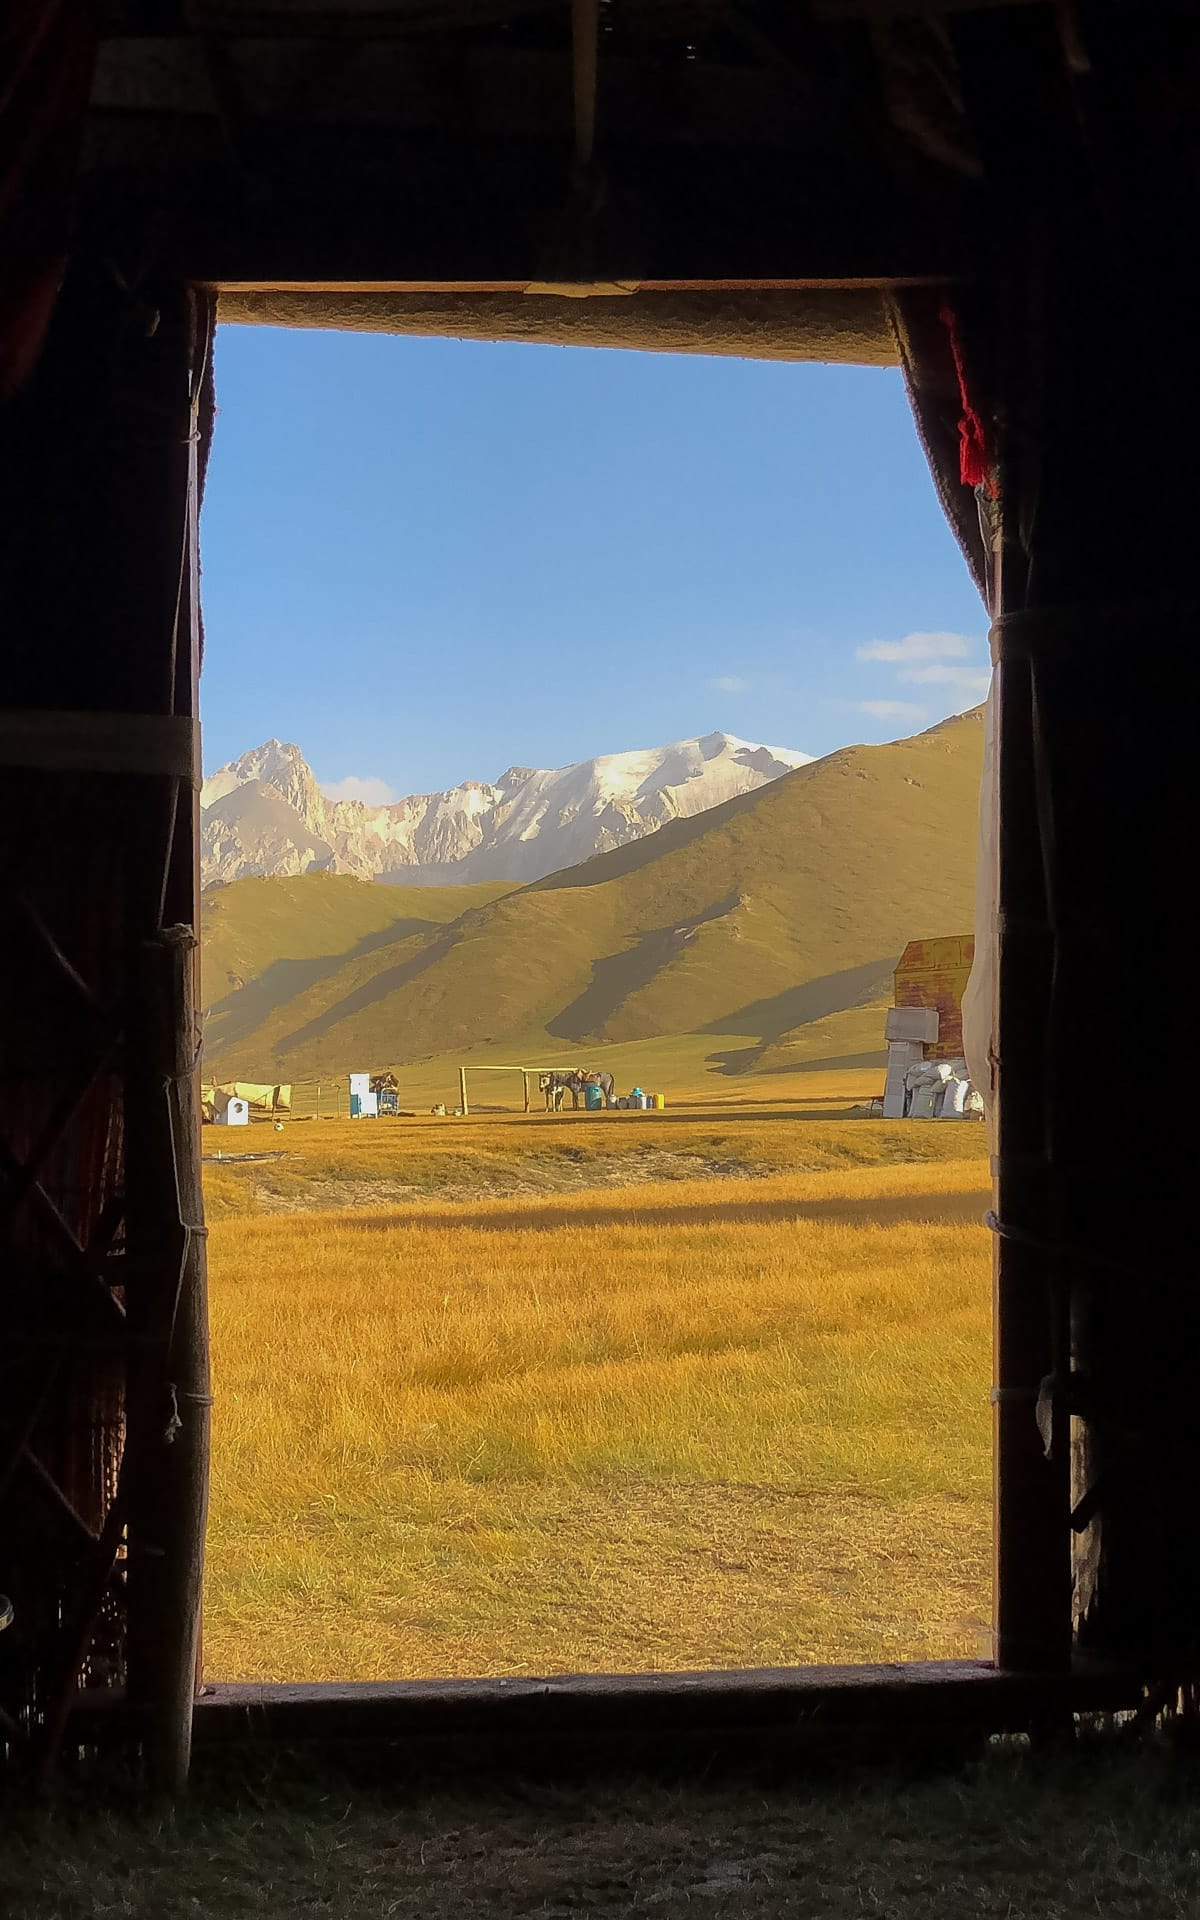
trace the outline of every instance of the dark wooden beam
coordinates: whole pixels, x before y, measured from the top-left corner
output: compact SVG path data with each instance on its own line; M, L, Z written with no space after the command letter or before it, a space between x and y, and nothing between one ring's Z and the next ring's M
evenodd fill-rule
M231 90L249 123L358 127L385 126L397 132L443 127L456 118L475 133L505 138L574 133L573 53L565 41L561 50L490 44L366 39L329 44L306 34L295 38L234 38L205 42L191 36L107 40L101 44L90 97L93 114L151 114L159 118L211 119L226 113ZM791 152L822 150L834 155L847 144L843 91L826 77L793 66L687 60L664 69L661 60L606 51L596 64L599 89L598 140L713 141Z
M377 6L368 11L372 36L402 40L511 25L513 21L540 14L561 14L564 0L403 0L403 5ZM251 0L205 0L203 11L207 31L227 36L252 32L279 35L282 12L271 0L260 8ZM303 16L304 29L333 41L361 37L364 12L344 5L342 0L330 0L325 7L305 6Z
M540 1739L578 1741L584 1757L598 1741L635 1759L647 1739L746 1739L811 1731L884 1736L952 1728L992 1732L1016 1731L1071 1715L1112 1712L1137 1707L1143 1691L1134 1673L1082 1662L1068 1675L1006 1672L979 1661L622 1675L581 1675L362 1683L263 1684L221 1683L205 1687L194 1709L194 1737L197 1750L277 1743L436 1740L472 1742L518 1741L525 1752ZM136 1731L136 1721L111 1693L82 1699L72 1730L81 1739L120 1739Z
M0 771L6 827L0 838L8 911L0 984L5 1050L0 1130L11 1205L0 1214L0 1463L10 1458L2 1432L16 1413L17 1437L45 1471L32 1491L42 1500L51 1478L76 1522L61 1547L22 1477L10 1476L0 1525L16 1619L5 1644L4 1703L26 1726L32 1755L43 1773L52 1765L85 1668L95 1684L129 1682L147 1707L158 1783L177 1786L185 1769L190 1707L189 1626L194 1629L206 1413L191 1390L200 1371L180 1334L201 1335L202 1251L188 1178L198 1158L195 1127L179 1121L191 1099L196 1037L190 1007L167 1019L178 1047L151 1052L144 965L164 919L195 921L193 782L196 774L195 375L202 296L175 280L125 278L118 267L75 259L33 377L9 404L0 443L0 600L8 643L0 657L0 696L9 744ZM17 1388L33 1362L40 1380L33 1407Z
M903 19L984 11L996 12L999 7L1053 6L1053 0L810 0L813 17L819 21L834 23L843 21Z
M1073 118L1051 16L1026 7L1014 17L969 13L954 23L952 36L966 113L996 211L993 287L965 305L960 322L972 382L991 400L999 474L1001 540L992 602L999 625L998 749L997 975L993 1038L996 1061L995 1104L994 1470L996 1655L1004 1667L1066 1671L1072 1648L1070 1277L1056 1251L1060 1230L1052 1147L1053 1041L1049 1011L1058 969L1040 731L1044 717L1028 660L1003 644L1005 619L1026 603L1031 578L1022 515L1039 456L1028 413L1041 373L1040 302L1036 221L1084 197L1076 163ZM1011 112L1016 98L1023 101L1028 126Z
M1064 1719L1136 1710L1146 1691L1134 1672L1080 1659L1069 1674L1003 1672L987 1663L971 1661L623 1675L577 1675L372 1683L221 1683L205 1685L193 1713L194 1750L200 1755L242 1750L379 1742L490 1755L513 1754L533 1765L540 1753L570 1753L577 1764L634 1764L664 1750L703 1765L717 1748L731 1757L814 1739L883 1757L922 1741L969 1738L1063 1726ZM109 1746L145 1740L144 1715L116 1691L98 1690L80 1694L69 1733L82 1744Z
M1171 1705L1200 1672L1200 1547L1191 1524L1200 1455L1195 1409L1200 1293L1195 1276L1195 1152L1192 1137L1124 1110L1103 1037L1122 1008L1144 1008L1150 1024L1166 1005L1159 957L1192 949L1190 872L1196 665L1195 520L1189 476L1199 420L1186 305L1146 298L1173 237L1195 225L1194 114L1164 115L1165 74L1194 72L1194 20L1167 8L1132 33L1103 8L1087 9L1089 83L1078 85L1047 12L962 14L953 29L966 100L997 208L994 294L969 314L968 345L999 420L1003 546L997 641L1001 665L998 1228L999 1658L1015 1665L1067 1663L1072 1616L1080 1643L1159 1677L1158 1702ZM1136 742L1152 743L1128 785L1098 777Z
M387 296L457 295L472 296L527 296L534 300L543 296L618 300L640 294L679 293L683 294L798 293L817 291L868 292L903 286L942 286L945 276L908 274L855 278L787 277L754 277L711 279L636 279L606 282L557 284L534 280L441 282L401 280L346 281L289 279L240 281L228 279L210 283L218 294L289 293L322 295Z
M836 286L946 277L958 271L981 221L968 189L953 180L903 191L883 175L843 81L791 64L675 62L602 48L597 67L596 193L578 194L571 50L564 21L561 48L441 40L342 42L317 95L310 84L321 41L258 38L221 41L217 59L192 37L109 41L101 51L89 120L83 203L109 256L172 244L171 270L217 285L529 283L583 278L681 283L805 281Z
M257 127L252 170L236 165L215 120L161 124L150 117L116 114L92 125L76 245L124 262L151 259L188 278L218 286L506 285L575 280L581 213L571 194L572 137L490 140L372 129ZM605 202L587 222L588 280L702 284L805 282L830 286L889 285L914 278L942 280L967 271L978 226L968 188L956 186L941 203L902 199L865 174L707 145L675 148L629 142L604 151Z
M1098 7L1087 12L1091 80L1072 100L1082 106L1086 165L1099 186L1091 219L1048 220L1029 185L1032 270L1011 356L1028 374L1015 417L1028 450L1018 470L1029 579L1004 638L1031 681L1054 965L1044 1008L1047 1151L1053 1179L1052 1258L1070 1305L1072 1377L1060 1394L1074 1427L1075 1598L1083 1642L1159 1670L1164 1705L1200 1672L1200 1538L1190 1522L1200 1466L1194 1359L1200 1343L1200 1290L1196 1277L1196 1153L1190 1134L1120 1118L1098 1032L1116 1006L1164 1007L1159 955L1191 950L1194 722L1197 689L1195 525L1189 478L1200 418L1186 303L1145 298L1173 237L1195 226L1195 9L1150 9L1134 34ZM1130 740L1153 743L1137 781L1114 787L1084 770L1110 764ZM1176 117L1161 111L1167 74L1178 75L1188 109Z

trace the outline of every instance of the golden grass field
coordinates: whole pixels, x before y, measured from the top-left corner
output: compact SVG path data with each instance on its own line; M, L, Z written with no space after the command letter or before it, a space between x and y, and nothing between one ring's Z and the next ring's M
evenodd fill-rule
M293 1124L220 1139L220 1147L283 1155L263 1162L208 1166L215 1448L205 1619L205 1665L210 1678L372 1678L944 1657L986 1651L990 1512L988 1167L982 1127L823 1118L835 1096L812 1077L805 1101L719 1112Z

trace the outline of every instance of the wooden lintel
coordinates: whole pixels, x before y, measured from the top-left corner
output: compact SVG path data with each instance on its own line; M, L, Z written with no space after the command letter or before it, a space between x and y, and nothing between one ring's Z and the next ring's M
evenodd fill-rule
M667 86L655 62L605 55L595 153L604 191L584 210L573 187L570 49L446 48L364 45L338 64L316 110L298 117L295 88L314 52L310 41L238 41L223 50L236 73L238 112L232 137L196 44L181 39L109 42L98 69L85 149L81 202L107 259L171 245L170 269L217 288L516 292L534 283L630 283L649 291L879 288L955 277L986 221L962 183L923 176L898 194L835 85L762 67L686 62Z
M882 291L900 287L943 285L950 276L943 274L827 278L649 279L630 281L613 290L605 286L579 288L584 297L604 298L637 293L790 293L810 291ZM496 281L300 280L258 280L251 281L223 280L209 283L216 294L295 293L373 295L526 295L535 300L544 289L534 281Z
M996 9L997 0L810 0L812 14L817 21L836 23L840 21L867 19L882 20L934 15L947 15ZM1002 0L1005 6L1047 5L1049 0Z
M275 128L257 140L254 170L244 178L211 125L163 129L148 119L120 116L94 132L80 198L79 246L87 251L89 227L104 258L143 259L148 247L167 252L169 270L216 289L523 290L532 283L590 282L652 291L862 289L945 281L969 272L979 219L962 195L932 205L871 192L867 182L831 184L818 168L779 169L771 156L742 156L735 177L717 148L686 153L628 147L608 156L608 199L596 222L580 227L566 192L569 154L552 141L452 143L440 137L391 137L374 128L353 139L328 128L299 132ZM578 246L586 239L588 258L581 269Z
M229 1683L206 1686L194 1709L194 1739L197 1749L258 1744L382 1740L506 1741L579 1740L582 1755L593 1740L627 1746L632 1758L646 1738L785 1735L811 1728L873 1731L952 1727L990 1732L1017 1730L1064 1713L1099 1713L1137 1707L1143 1688L1132 1673L1095 1664L1077 1666L1069 1675L1005 1672L980 1661L888 1665L822 1666L665 1674L593 1675L359 1683L264 1684ZM138 1731L111 1694L82 1699L74 1728L82 1738L110 1739Z
M220 78L215 78L200 41L191 35L102 41L90 99L94 117L151 113L163 124L175 119L219 120L222 86L234 93L245 129L269 123L344 127L385 126L393 130L462 128L505 138L574 133L570 50L472 44L450 39L340 41L336 68L325 43L309 35L222 39ZM659 61L609 53L602 58L604 114L599 136L694 141L699 137L791 153L838 150L847 139L845 107L835 84L793 68L701 61L683 63L664 87ZM314 110L299 83L323 59L322 81Z

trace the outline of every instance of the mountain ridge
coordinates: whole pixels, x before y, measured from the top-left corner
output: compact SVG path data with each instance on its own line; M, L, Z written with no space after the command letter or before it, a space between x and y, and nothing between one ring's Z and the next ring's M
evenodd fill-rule
M204 781L201 794L202 882L208 887L249 877L290 876L317 870L413 886L486 881L528 882L645 836L674 820L692 818L737 795L752 792L811 760L810 755L715 732L662 747L603 756L552 770L510 766L495 783L468 780L440 792L410 795L382 805L326 795L297 745L272 739L225 765Z
M863 1012L888 993L890 967L909 938L968 930L972 923L982 720L978 710L891 746L846 748L699 815L524 886L460 889L451 901L438 889L362 887L343 898L359 917L341 952L328 952L301 978L285 949L300 937L284 926L260 949L258 977L235 986L215 975L212 925L204 929L209 1071L244 1079L297 1079L360 1068L402 1068L434 1057L555 1062L582 1049L656 1049L689 1034L712 1072L781 1067L803 1058L811 1041L832 1054L853 1050L873 1025ZM290 887L292 922L353 881L319 874L298 881L244 880L210 898L225 927L261 925L267 905ZM330 904L325 913L330 936L339 919Z

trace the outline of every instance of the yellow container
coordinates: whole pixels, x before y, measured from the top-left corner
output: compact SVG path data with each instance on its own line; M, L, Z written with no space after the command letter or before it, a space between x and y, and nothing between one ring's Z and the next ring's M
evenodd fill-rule
M665 1096L661 1094L654 1094L653 1101L654 1110L659 1111L664 1110L666 1105Z

